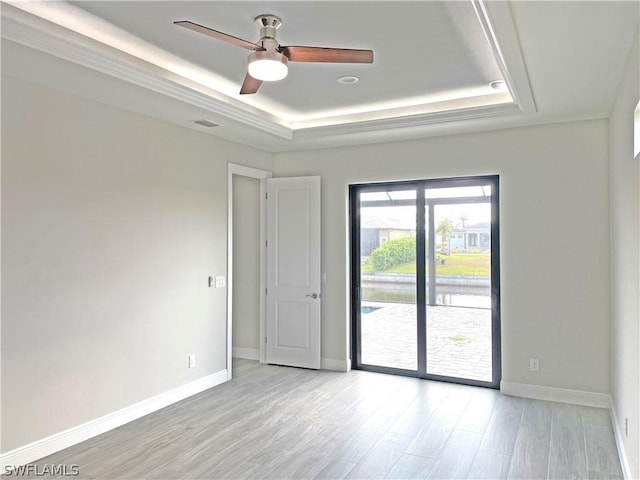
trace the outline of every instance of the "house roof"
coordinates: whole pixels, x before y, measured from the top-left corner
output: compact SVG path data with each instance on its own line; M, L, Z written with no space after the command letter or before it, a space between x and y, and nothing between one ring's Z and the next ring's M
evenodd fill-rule
M379 208L368 208L363 210L361 214L361 228L376 229L385 229L400 230L415 231L416 227L416 223L414 210L406 207L402 208L393 208L381 207Z

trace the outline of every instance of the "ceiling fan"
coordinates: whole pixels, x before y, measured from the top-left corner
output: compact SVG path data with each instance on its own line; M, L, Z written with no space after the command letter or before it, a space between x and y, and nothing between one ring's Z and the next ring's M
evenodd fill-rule
M301 46L281 46L276 39L276 31L283 23L278 16L270 14L256 16L255 21L260 30L260 39L255 43L188 21L177 21L173 24L189 29L252 51L248 58L248 70L239 94L252 94L256 93L263 81L276 81L285 78L288 72L288 62L367 63L373 63L373 52L369 50L347 49Z

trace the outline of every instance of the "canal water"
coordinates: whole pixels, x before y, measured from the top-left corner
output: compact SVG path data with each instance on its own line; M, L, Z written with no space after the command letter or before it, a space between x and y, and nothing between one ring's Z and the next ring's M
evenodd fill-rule
M441 305L481 308L491 308L491 290L490 286L480 286L474 285L470 286L460 285L440 285L436 284L436 304ZM379 282L371 283L363 282L361 286L362 288L362 301L374 302L397 303L416 303L417 299L416 288L416 283L386 283Z

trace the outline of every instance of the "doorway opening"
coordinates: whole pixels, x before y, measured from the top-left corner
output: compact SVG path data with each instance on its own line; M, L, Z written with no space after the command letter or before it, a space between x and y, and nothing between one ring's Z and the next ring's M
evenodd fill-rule
M227 379L231 381L233 358L258 359L262 364L267 360L263 340L265 333L265 297L261 293L265 288L266 255L263 248L266 238L266 204L262 201L266 192L266 179L273 177L271 172L235 164L229 162L227 173L227 302Z
M499 176L484 176L446 179L350 185L351 232L352 368L497 388L501 377L500 358L499 205Z

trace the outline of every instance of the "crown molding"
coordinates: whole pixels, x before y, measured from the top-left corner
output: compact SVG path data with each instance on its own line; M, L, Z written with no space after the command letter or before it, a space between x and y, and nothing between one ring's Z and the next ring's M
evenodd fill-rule
M289 144L300 141L367 132L385 131L491 117L536 112L535 105L509 6L506 2L490 2L486 4L481 0L472 0L475 11L507 84L511 98L506 94L494 94L471 98L456 99L366 113L341 115L317 121L288 122L266 111L249 105L223 93L165 69L6 3L2 3L2 37L19 44L108 75L199 108L214 115L234 121L251 131L259 130ZM498 46L497 36L504 42L505 48Z
M521 114L522 110L514 102L504 104L459 108L455 110L430 112L421 114L399 116L392 118L384 118L354 122L346 124L330 125L294 130L293 140L299 140L329 136L397 129L430 125L459 121L506 115Z
M520 45L509 2L488 2L481 0L472 0L473 6L486 38L492 49L496 60L511 94L515 102L523 113L536 113L537 109Z

